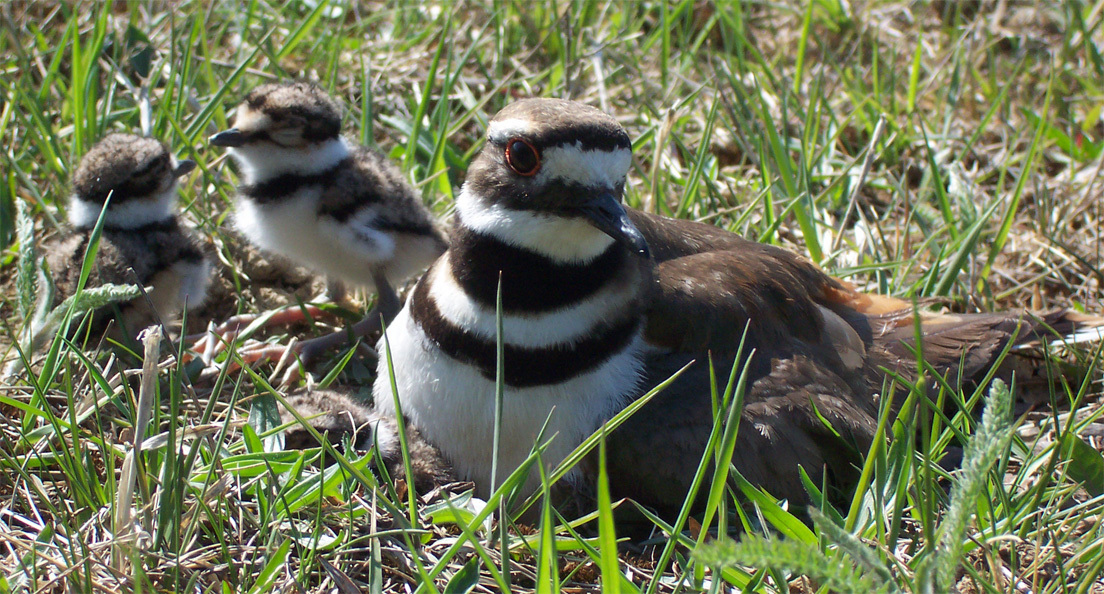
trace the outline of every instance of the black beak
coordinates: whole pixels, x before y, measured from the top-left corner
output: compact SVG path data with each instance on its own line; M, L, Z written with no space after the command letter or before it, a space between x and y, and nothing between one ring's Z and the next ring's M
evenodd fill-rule
M581 209L581 213L598 229L624 245L638 255L645 258L650 257L650 250L643 235L629 218L625 209L615 195L610 192L603 192L598 196L584 204Z
M230 129L217 133L209 137L209 142L211 145L225 147L241 147L245 142L245 136L238 128L230 128Z
M177 178L185 176L196 168L196 162L188 159L178 160L176 167L173 171L173 176Z

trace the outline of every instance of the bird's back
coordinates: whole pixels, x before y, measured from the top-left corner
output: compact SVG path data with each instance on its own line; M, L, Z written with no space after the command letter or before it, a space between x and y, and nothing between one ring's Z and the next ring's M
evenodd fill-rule
M799 465L818 484L827 476L830 484L846 487L852 480L873 440L888 371L910 379L916 376L918 333L924 362L954 385L963 386L980 382L1008 345L1061 336L1089 325L1100 325L1102 319L1059 311L1037 317L1019 313L914 315L910 302L862 292L828 275L806 259L776 247L756 243L711 226L628 211L650 245L655 263L648 304L645 337L654 349L646 361L645 389L658 385L688 363L695 363L610 438L610 472L614 492L675 512L681 504L714 423L712 361L718 390L722 392L734 364L747 372L746 401L732 464L753 484L764 485L776 496L799 502L808 500L798 469ZM901 390L889 406L900 407ZM742 343L742 359L735 359Z

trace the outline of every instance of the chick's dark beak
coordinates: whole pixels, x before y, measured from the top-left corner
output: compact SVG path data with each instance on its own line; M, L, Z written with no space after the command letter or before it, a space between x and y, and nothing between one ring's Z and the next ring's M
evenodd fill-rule
M650 250L643 235L629 218L625 209L617 197L611 192L603 192L583 205L580 210L581 214L595 227L630 249L639 256L646 258L650 257Z
M183 159L178 161L177 162L176 167L173 171L173 176L178 178L186 175L195 169L197 165L195 161L187 159Z
M245 142L245 136L238 128L231 128L215 134L209 137L209 142L211 145L225 147L241 147Z

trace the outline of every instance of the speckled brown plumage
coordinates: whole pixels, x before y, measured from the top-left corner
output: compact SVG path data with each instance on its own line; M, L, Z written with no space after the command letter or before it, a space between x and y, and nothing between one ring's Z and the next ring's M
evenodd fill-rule
M271 83L259 86L250 91L242 102L256 112L265 114L277 121L285 123L293 122L303 127L302 138L309 141L334 137L340 133L342 111L340 105L319 87L308 81L295 81L288 83Z
M164 322L171 322L171 317L186 304L170 295L161 296L169 287L180 282L172 280L174 264L201 266L206 262L206 247L174 221L156 229L146 229L138 233L131 230L106 230L102 233L96 258L90 271L86 286L90 288L107 284L139 284L161 290L151 297L160 305L158 312ZM91 231L76 230L47 248L46 256L56 291L56 302L60 302L75 292ZM116 306L120 315L115 322L123 326L122 332L131 336L157 320L144 298ZM199 294L197 302L189 301L188 308L201 305L203 296ZM98 315L98 324L102 326L107 320L104 315ZM113 316L115 312L102 312L108 316Z
M338 448L348 437L357 449L364 451L378 444L389 474L393 477L401 477L405 474L396 421L393 417L378 415L366 404L336 390L312 390L289 394L286 399L290 406L333 445ZM416 491L424 493L436 486L455 481L451 469L437 448L425 441L416 428L406 427L406 438ZM320 445L311 433L298 423L285 430L285 449L303 449L316 447ZM281 423L297 423L297 419L281 405Z
M749 481L795 503L808 501L797 467L803 468L818 486L827 476L829 485L844 490L851 485L872 442L887 369L908 378L915 377L915 333L911 303L882 296L861 294L849 285L827 275L804 258L775 247L754 243L716 228L630 211L653 251L656 260L648 304L646 338L667 352L649 357L646 387L662 382L693 359L698 362L609 438L609 464L612 492L644 501L668 513L676 513L690 484L701 449L713 426L707 361L711 358L724 385L746 326L745 355L755 350L747 364L748 386L733 464ZM1058 338L1085 326L1099 325L1102 320L1061 310L1036 317L1022 312L983 314L921 314L924 360L954 385L974 386L989 370L1007 344ZM861 365L849 365L841 353L856 348L855 339L861 340ZM834 329L825 322L833 316L847 325ZM900 387L893 408L900 406L903 396Z
M425 267L446 248L444 235L402 172L379 152L340 139L341 110L338 104L314 83L300 82L266 84L250 92L235 113L235 128L211 137L213 144L227 146L242 169L236 225L255 245L327 274L331 279L371 288L377 283L371 272L383 272L390 282L401 281ZM293 204L302 204L292 217L286 214Z
M191 170L194 163L176 161L163 143L154 139L125 134L111 134L95 145L82 159L73 176L74 195L69 205L70 227L62 236L45 246L45 257L55 288L55 304L72 295L78 285L81 269L99 212L110 195L97 253L90 269L86 287L91 288L107 284L138 284L149 289L153 310L144 297L95 312L92 327L94 333L102 332L108 321L114 319L118 337L131 336L156 321L170 322L183 306L196 307L204 301L208 282L209 264L205 246L195 236L180 225L174 214L177 178Z
M72 177L73 191L79 200L102 205L111 193L111 201L116 204L135 199L149 198L171 186L176 178L173 174L174 164L167 146L156 139L128 134L114 133L107 136L93 146L82 158Z
M351 330L359 337L379 329L380 319L389 320L400 307L394 286L423 270L447 248L445 236L402 172L380 153L347 141L340 136L341 110L339 104L315 84L304 82L266 84L251 91L235 111L234 127L210 137L211 144L225 147L238 165L241 178L234 217L235 228L258 248L295 262L327 277L333 298L344 294L344 285L373 289L379 296L377 308ZM344 343L348 333L342 332L298 343L299 360L306 362L325 349Z

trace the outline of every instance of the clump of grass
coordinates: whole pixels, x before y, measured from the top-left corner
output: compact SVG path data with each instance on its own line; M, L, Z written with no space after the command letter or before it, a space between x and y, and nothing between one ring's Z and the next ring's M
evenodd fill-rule
M952 484L950 502L936 533L927 538L935 544L929 555L916 555L905 579L896 579L877 554L858 538L837 525L827 515L813 508L811 516L822 537L836 549L831 552L822 550L819 540L773 539L750 536L739 542L724 541L698 547L695 554L700 561L712 567L739 565L774 567L811 577L818 585L838 592L949 592L955 587L956 570L961 562L968 535L969 519L977 510L976 501L990 477L989 471L1006 449L1012 437L1011 410L1011 391L1000 379L994 380L986 398L984 417L976 432L969 438L959 475Z

